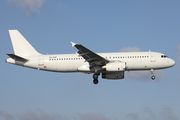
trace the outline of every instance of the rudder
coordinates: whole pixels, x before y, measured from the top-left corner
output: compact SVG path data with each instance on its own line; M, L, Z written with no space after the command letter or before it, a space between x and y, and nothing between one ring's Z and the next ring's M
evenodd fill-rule
M10 36L14 51L15 55L22 56L27 56L42 55L36 51L31 45L22 35L18 30L9 30L9 32Z

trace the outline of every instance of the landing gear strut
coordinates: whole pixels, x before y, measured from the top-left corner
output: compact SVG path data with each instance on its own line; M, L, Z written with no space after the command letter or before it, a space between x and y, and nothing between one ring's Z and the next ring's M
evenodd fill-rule
M101 74L99 73L95 73L93 76L94 80L93 81L94 84L98 84L98 76Z
M151 79L154 80L155 78L154 74L153 76L154 72L154 71L155 70L151 69L151 76L152 74Z

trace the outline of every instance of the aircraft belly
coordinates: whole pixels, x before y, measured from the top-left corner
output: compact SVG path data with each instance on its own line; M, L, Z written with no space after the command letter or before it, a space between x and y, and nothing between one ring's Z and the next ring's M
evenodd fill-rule
M75 61L77 62L71 61L55 61L51 62L48 62L46 63L47 69L51 71L62 72L78 72L77 69L78 67L84 65L82 64L84 63L80 62Z
M162 61L158 62L156 60L156 62L142 61L135 61L133 62L129 61L125 63L127 63L127 70L144 70L155 69L159 69L163 67L162 64L163 64Z
M137 61L130 61L126 62L127 66L127 70L141 70L146 69L144 70L149 69L150 69L150 65L149 62L145 61L139 61L141 60Z
M77 70L78 66L74 63L70 63L66 64L58 64L56 68L58 70L56 71L69 72L77 72Z

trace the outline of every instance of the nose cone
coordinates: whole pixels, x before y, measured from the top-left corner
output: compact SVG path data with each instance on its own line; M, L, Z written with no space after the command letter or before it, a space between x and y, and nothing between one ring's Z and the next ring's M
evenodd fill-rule
M171 67L175 65L175 61L171 59L170 60L169 62Z

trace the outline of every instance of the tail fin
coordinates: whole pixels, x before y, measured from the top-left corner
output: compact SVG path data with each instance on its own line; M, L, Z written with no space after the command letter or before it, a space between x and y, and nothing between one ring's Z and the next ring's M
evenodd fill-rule
M15 55L22 56L30 56L39 55L41 54L37 52L31 45L21 34L18 30L9 30L9 32L10 36L14 51Z

